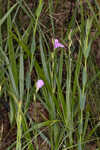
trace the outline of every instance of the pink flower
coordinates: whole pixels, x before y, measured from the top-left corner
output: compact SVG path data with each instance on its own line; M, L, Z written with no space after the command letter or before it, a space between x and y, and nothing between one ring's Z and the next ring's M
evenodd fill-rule
M36 83L36 88L38 89L42 88L43 85L44 87L44 81L42 80L38 80Z
M55 49L60 47L64 48L64 45L60 43L59 43L58 39L54 39L54 47Z

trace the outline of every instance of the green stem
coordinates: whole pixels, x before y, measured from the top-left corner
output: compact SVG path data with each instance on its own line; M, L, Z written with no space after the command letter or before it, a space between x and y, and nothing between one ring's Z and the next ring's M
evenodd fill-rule
M17 120L17 141L16 150L21 150L21 139L22 133L21 126L22 122L21 109L22 102L20 100L18 103L18 107Z
M36 95L38 91L36 88L36 92L33 97L34 97L34 116L35 118L34 119L36 123L37 115L37 110L36 106L37 108L36 103ZM38 146L37 133L38 133L36 128L34 131L35 142L36 150L39 150Z

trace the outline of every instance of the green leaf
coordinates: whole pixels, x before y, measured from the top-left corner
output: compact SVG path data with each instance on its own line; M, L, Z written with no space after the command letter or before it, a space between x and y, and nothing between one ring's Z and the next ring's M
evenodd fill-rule
M60 62L59 67L59 76L60 86L62 82L63 67L63 51L62 49L60 57L60 61L59 64Z
M19 77L19 81L20 95L20 100L23 100L24 92L24 66L23 53L22 48L20 51L20 66Z
M76 94L78 80L80 72L81 66L82 56L82 52L80 48L78 55L78 58L76 62L76 66L74 78L73 87L73 95L72 93L74 99L75 96L75 92ZM75 102L75 99L74 100Z
M64 115L64 119L66 119L66 112L67 114L65 101L62 91L62 89L61 89L59 80L58 80L56 76L56 80L57 86L58 92L57 90L58 96L57 95L58 99L58 104L59 102L58 106L59 105L61 104L61 108L63 112L63 116L62 115L61 111L60 114L59 114L63 120L62 116L63 117Z
M54 118L55 118L55 112L56 114L55 109L55 105L56 107L56 109L57 107L59 114L61 110L60 110L59 106L59 102L52 91L51 83L50 85L48 81L49 80L47 80L43 71L36 60L35 59L35 63L34 66L36 70L36 71L40 78L44 81L46 89L47 89L48 95L48 99L45 100L50 102L50 109L49 107L50 112L48 113L52 114L51 117ZM52 107L52 112L51 110Z
M40 40L39 38L40 42L40 50L42 62L43 66L43 71L44 69L45 76L50 83L50 80L47 66L47 61L45 57L44 51L43 51L42 38L40 33Z
M26 89L30 89L31 85L31 79L30 72L27 72L26 75L26 81L25 79L26 83Z
M88 58L91 48L92 43L92 39L89 43L87 48L86 51L85 55L86 59Z
M32 57L31 56L31 53L27 45L26 46L23 40L18 38L17 37L13 32L10 32L10 35L13 36L13 37L18 43L21 48L22 46L22 50L26 52L28 56Z
M43 0L39 0L39 5L36 11L36 13L37 19L39 17L42 10L43 4Z
M90 32L91 26L92 26L93 16L92 18L87 20L86 27L86 36L88 36Z
M83 68L82 79L83 87L85 87L87 80L87 73L85 67Z
M5 53L0 46L1 55L2 54L5 59L5 61L7 65L9 73L9 75L12 85L14 92L17 98L18 99L19 99L18 88L16 86L15 82L12 71L9 60Z
M80 88L80 109L83 110L84 110L85 106L86 98L86 94L87 93L83 94Z
M9 10L8 12L7 10L7 12L1 20L0 18L0 26L3 24L11 12L14 10L18 3L14 4Z
M16 85L17 89L18 87L18 75L17 71L16 58L14 49L12 36L10 36L10 33L12 29L12 23L10 14L9 13L7 20L7 24L8 38L8 42L7 40L8 44L9 55L9 59L11 66L13 75ZM10 8L9 4L10 5L8 0L8 12L9 10L9 6Z
M16 104L10 97L10 102L9 100L10 106L10 112L9 115L10 123L12 126L15 121L16 111L15 103Z
M26 134L34 130L39 129L43 127L49 127L54 125L56 123L61 121L58 120L49 120L39 123L32 123L32 128L28 129L26 133L24 134Z
M28 142L29 140L32 141L30 134L28 131L29 128L28 127L25 115L22 113L22 123L23 131L25 134L24 133L24 138L28 139ZM29 142L28 144L28 150L34 150L34 148L32 142Z

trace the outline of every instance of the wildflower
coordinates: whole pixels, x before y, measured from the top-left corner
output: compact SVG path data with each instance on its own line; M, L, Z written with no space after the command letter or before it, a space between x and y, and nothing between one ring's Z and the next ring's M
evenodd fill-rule
M59 43L58 39L54 39L54 47L55 49L60 47L64 48L64 45L60 43Z
M44 81L43 80L39 80L36 82L36 86L37 90L38 90L44 86Z

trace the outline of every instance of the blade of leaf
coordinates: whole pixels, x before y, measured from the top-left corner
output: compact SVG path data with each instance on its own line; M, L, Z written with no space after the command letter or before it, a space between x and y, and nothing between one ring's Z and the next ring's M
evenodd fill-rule
M19 78L20 92L20 100L23 100L24 90L24 66L23 53L22 49L21 47L20 54L20 67Z
M41 34L40 36L40 50L42 62L43 66L43 71L44 69L45 76L50 83L50 80L47 66L46 61L47 63L43 49L42 41Z
M17 99L19 99L18 96L19 96L17 87L16 86L15 82L12 71L8 58L5 53L0 46L0 50L2 54L5 59L8 69L10 78L12 85L12 86L14 90L15 96L16 94Z
M10 13L14 10L18 3L14 4L9 10L8 12L7 10L7 12L1 20L0 18L0 26L4 23Z
M10 13L7 18L7 23L8 37L8 43L9 55L9 59L11 66L13 75L16 85L17 89L18 87L18 76L16 64L16 59L13 45L13 41L12 36L10 36L9 30L11 33L12 27L12 25ZM8 0L8 12L10 7L10 2Z

